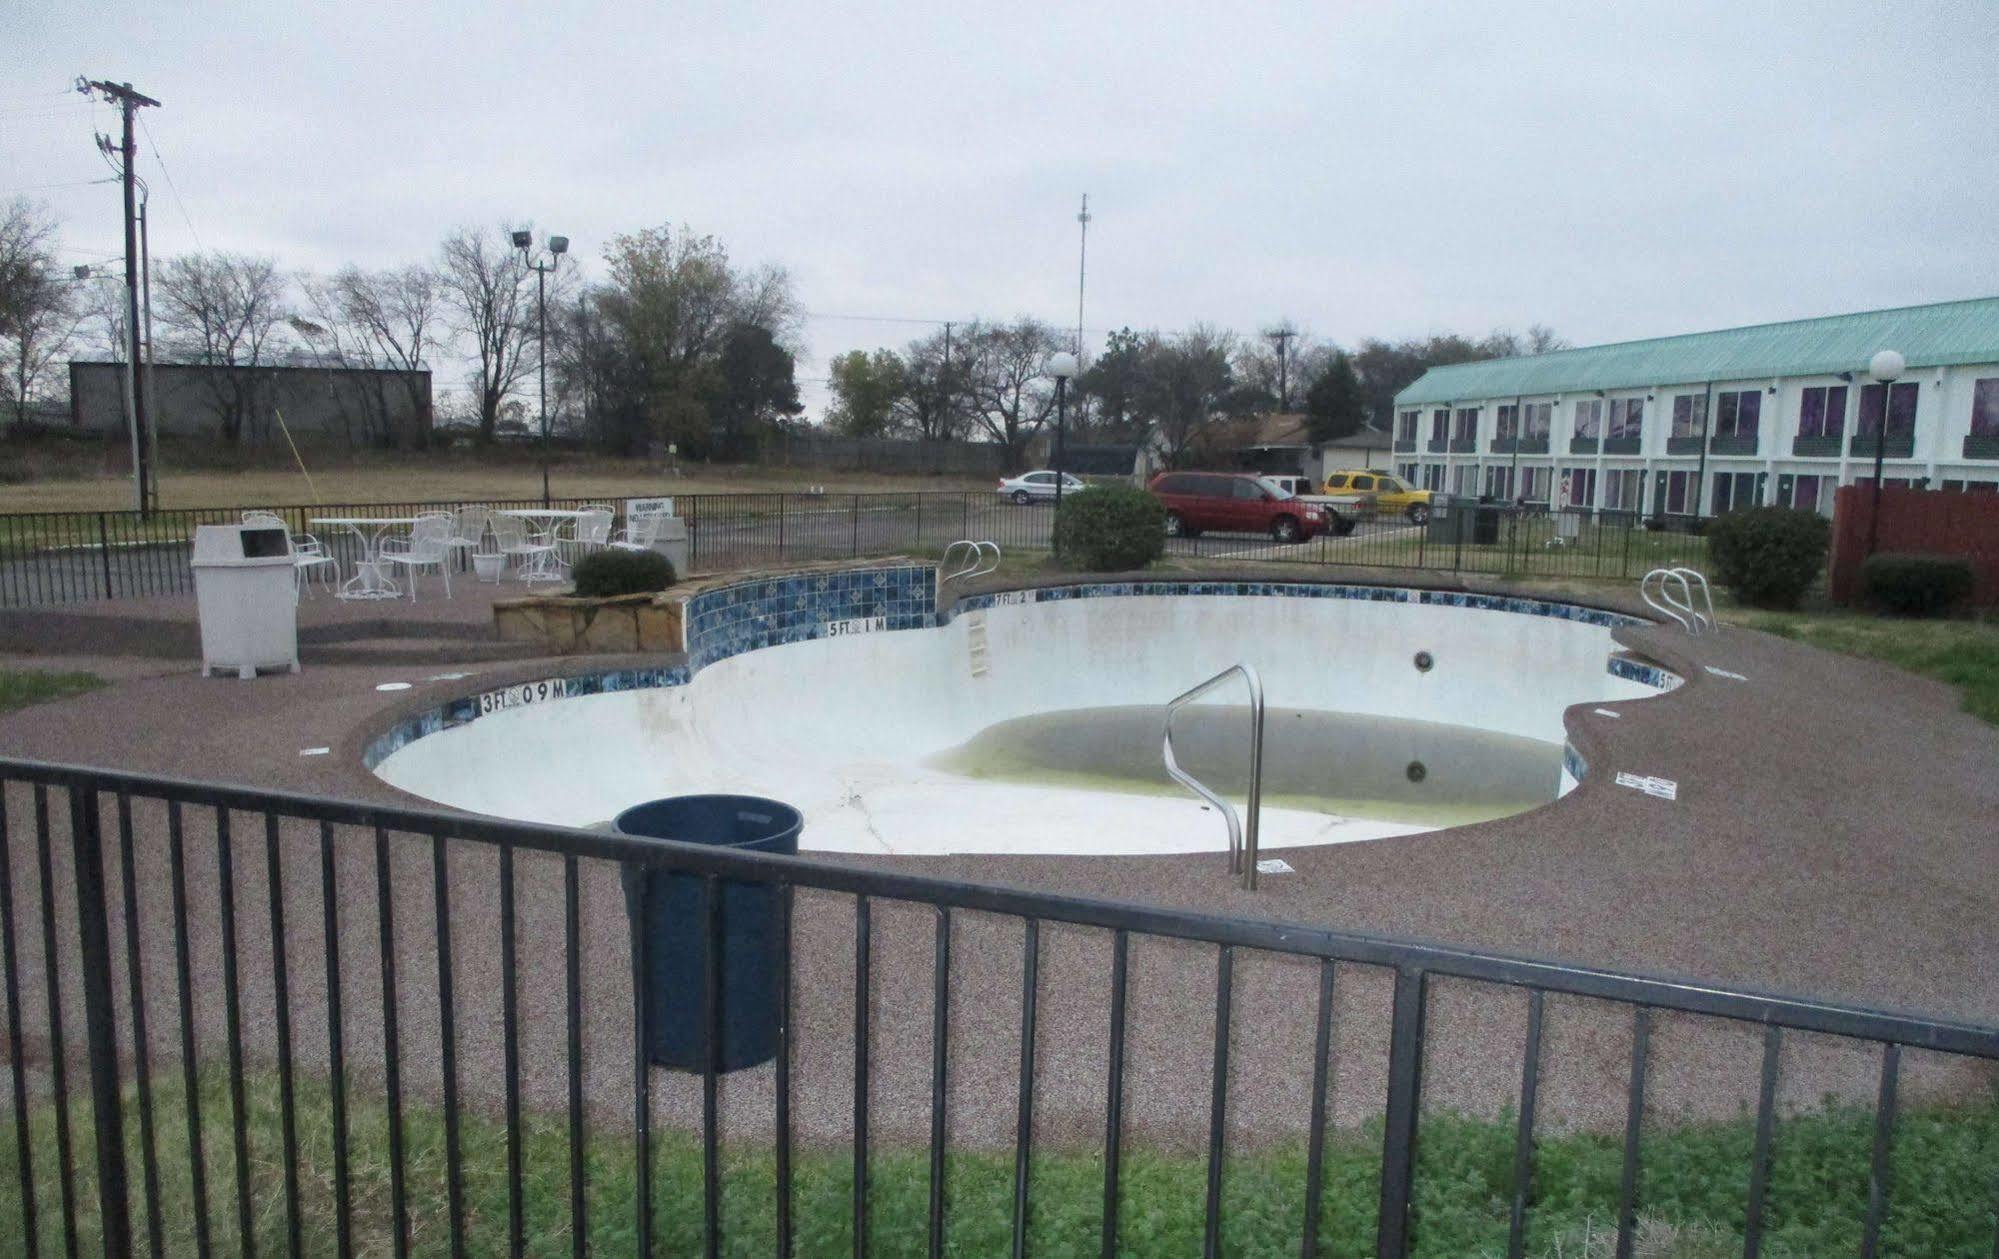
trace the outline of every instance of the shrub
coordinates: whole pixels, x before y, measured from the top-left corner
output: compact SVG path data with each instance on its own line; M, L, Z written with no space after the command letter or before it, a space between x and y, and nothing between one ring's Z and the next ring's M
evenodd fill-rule
M1972 594L1975 575L1969 559L1958 556L1882 553L1869 556L1860 567L1861 586L1869 601L1888 611L1902 615L1924 617L1941 615Z
M1716 577L1744 603L1768 608L1795 608L1806 591L1823 575L1830 538L1830 523L1816 512L1778 507L1758 507L1722 515L1711 522L1705 533Z
M1165 511L1157 499L1148 492L1128 486L1093 487L1062 499L1052 530L1052 547L1057 561L1068 567L1096 573L1141 569L1163 555L1165 544Z
M578 597L605 598L666 590L675 583L676 577L672 563L656 551L607 548L590 553L577 561L573 568L574 594Z

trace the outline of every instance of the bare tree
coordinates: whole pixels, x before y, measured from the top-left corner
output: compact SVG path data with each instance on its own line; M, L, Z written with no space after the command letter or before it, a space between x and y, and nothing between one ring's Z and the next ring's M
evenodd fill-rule
M535 278L518 250L511 246L509 228L485 229L460 229L443 242L437 280L443 312L452 330L468 340L475 367L467 382L477 402L479 441L492 443L503 404L538 365L537 311ZM570 267L552 277L564 286L575 273ZM561 291L548 295L551 310L561 304Z
M370 273L351 266L341 271L333 281L341 318L368 349L375 363L396 373L407 398L410 423L396 437L406 447L426 444L431 425L431 395L425 369L427 355L434 346L440 314L441 290L438 274L425 266L418 264Z
M252 439L261 438L264 419L258 404L264 373L254 370L267 364L288 313L285 306L286 282L270 259L218 252L178 256L166 262L159 287L168 347L177 359L227 370L205 374L217 407L222 437L231 444L240 443L247 428Z
M1006 448L1005 462L1010 470L1021 467L1028 442L1042 429L1055 407L1055 392L1047 386L1046 363L1048 357L1068 343L1060 332L1033 318L1021 317L1009 324L971 323L964 336L962 369L956 375L970 417L979 429Z
M298 277L298 286L304 300L304 309L286 320L292 332L308 350L316 368L334 372L374 366L361 333L349 325L341 304L339 285L332 279L307 274ZM349 446L386 444L390 440L389 411L385 390L341 387L328 377L326 395L341 425L343 441Z
M40 390L50 368L71 345L81 325L83 304L58 265L55 250L57 234L55 220L42 208L20 197L0 208L0 346L4 346L10 399L17 424L26 420L29 402Z

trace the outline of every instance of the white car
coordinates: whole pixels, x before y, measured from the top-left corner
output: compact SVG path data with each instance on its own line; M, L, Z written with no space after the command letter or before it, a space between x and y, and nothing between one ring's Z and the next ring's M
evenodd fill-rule
M1001 480L998 485L997 493L1023 506L1037 500L1053 500L1056 493L1056 472L1040 470ZM1087 484L1072 475L1064 473L1062 477L1062 490L1065 495L1079 492L1087 488Z

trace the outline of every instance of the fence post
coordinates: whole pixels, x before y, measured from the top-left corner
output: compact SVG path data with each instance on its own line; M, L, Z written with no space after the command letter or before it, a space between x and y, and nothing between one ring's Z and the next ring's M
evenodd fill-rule
M1624 520L1623 554L1620 563L1619 577L1627 580L1629 576L1632 537L1636 516Z
M783 561L785 553L785 525L786 509L789 495L785 493L779 493L779 501L777 547L777 558L779 562Z
M104 1253L108 1256L131 1254L132 1242L111 987L112 958L108 939L101 830L94 787L71 786L68 792L77 903L82 987L94 1126ZM57 1044L51 1052L62 1053L66 1047Z
M857 492L852 497L851 517L852 525L852 534L850 552L850 557L858 557L859 550L858 541L860 496Z
M1458 500L1454 497L1449 504L1454 542L1454 549L1452 569L1454 573L1461 573L1465 526L1466 522L1461 512Z
M922 506L923 492L919 491L915 493L915 538L912 549L919 552L923 549L922 530Z
M109 550L107 515L103 512L98 512L98 527L102 572L104 587L104 597L108 600L114 598L111 565Z
M1377 1238L1378 1259L1402 1259L1410 1252L1413 1178L1419 1113L1427 975L1420 969L1404 966L1396 971L1393 998L1388 1082Z

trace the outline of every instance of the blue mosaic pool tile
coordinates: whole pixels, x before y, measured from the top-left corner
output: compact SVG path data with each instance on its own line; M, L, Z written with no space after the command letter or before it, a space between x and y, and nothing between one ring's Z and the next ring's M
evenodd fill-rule
M1589 771L1587 762L1571 743L1565 741L1563 751L1563 767L1574 780L1581 782Z
M1612 656L1608 663L1608 672L1615 676L1663 691L1671 691L1684 684L1684 679L1675 673L1656 665L1643 662L1624 656Z

